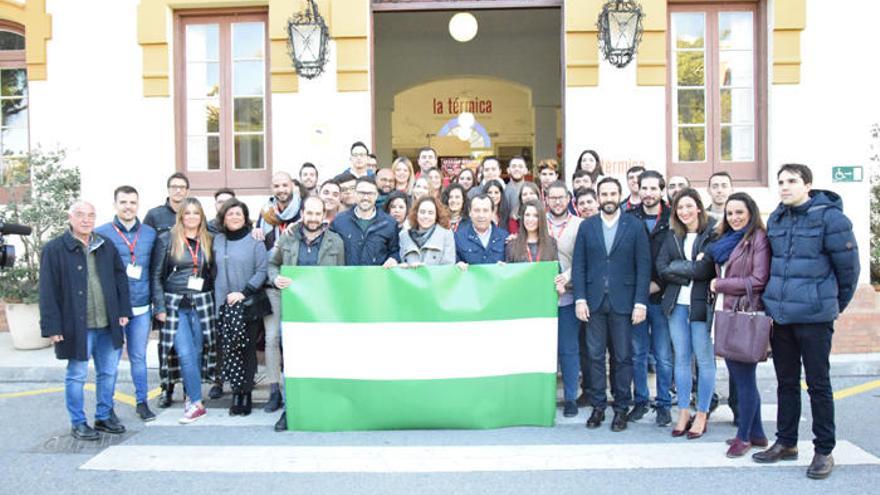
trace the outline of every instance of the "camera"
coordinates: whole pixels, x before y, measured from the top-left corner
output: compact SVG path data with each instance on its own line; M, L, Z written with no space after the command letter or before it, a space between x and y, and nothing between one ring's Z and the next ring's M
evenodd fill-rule
M6 223L0 220L0 269L9 268L13 266L15 259L15 247L4 243L4 235L17 235L26 236L31 234L32 230L30 227L18 224Z

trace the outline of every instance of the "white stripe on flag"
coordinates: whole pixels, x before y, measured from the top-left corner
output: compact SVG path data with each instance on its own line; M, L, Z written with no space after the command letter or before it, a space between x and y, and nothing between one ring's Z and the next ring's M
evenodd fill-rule
M557 321L555 317L511 320L458 322L307 323L287 322L283 323L284 371L287 378L320 378L390 380L463 378L507 375L525 373L556 373Z

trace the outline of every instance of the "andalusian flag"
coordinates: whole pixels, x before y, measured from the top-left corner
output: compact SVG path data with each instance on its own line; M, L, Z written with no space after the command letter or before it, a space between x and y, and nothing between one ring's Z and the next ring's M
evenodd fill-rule
M453 266L387 269L376 267L284 267L281 272L295 281L283 294L282 327L288 423L291 430L319 431L430 428L490 428L519 425L553 426L555 415L557 352L557 298L552 280L558 272L557 263L541 263L470 266L466 273Z

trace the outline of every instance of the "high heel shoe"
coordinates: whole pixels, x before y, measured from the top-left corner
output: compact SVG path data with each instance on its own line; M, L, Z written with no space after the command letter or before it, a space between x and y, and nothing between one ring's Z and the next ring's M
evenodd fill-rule
M691 415L688 420L684 428L680 430L678 429L673 429L671 433L671 437L680 437L684 435L690 428L693 422L695 417Z
M687 439L690 440L697 439L701 437L707 432L708 426L708 419L706 419L702 431L698 432L690 431L690 429L687 433Z

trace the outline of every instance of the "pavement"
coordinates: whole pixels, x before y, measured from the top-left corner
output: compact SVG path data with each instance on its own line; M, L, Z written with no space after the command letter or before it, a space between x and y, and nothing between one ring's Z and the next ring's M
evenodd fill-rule
M698 489L716 494L749 492L840 494L873 493L880 481L880 439L875 420L880 400L880 354L835 355L831 357L838 442L834 452L837 468L827 481L808 480L803 473L812 456L811 416L806 391L802 395L799 460L760 466L748 458L726 459L724 440L735 434L730 410L724 404L713 413L705 437L692 441L669 437L669 428L656 428L652 412L620 434L609 431L610 418L596 431L583 428L590 409L582 408L576 418L564 418L559 410L554 428L517 427L486 430L410 430L324 433L306 432L275 433L271 428L280 413L264 413L260 408L267 395L267 386L257 383L254 413L247 417L228 416L229 395L207 403L209 414L193 425L178 424L183 409L179 397L170 409L156 409L158 420L142 424L134 414L133 390L125 358L119 366L116 412L129 431L122 435L103 435L99 442L79 442L70 437L63 395L65 361L55 360L53 348L30 351L13 350L8 333L0 333L0 493L99 493L109 483L139 493L229 492L334 494L343 493L422 494L495 493L531 495L582 492L619 494ZM772 440L776 417L775 376L770 362L757 368L764 428ZM149 345L150 388L155 391L158 384L156 345ZM723 395L727 391L726 367L718 365L717 390ZM86 414L91 420L94 410L94 387L86 385Z

